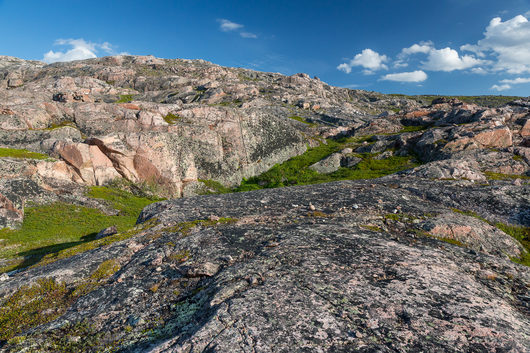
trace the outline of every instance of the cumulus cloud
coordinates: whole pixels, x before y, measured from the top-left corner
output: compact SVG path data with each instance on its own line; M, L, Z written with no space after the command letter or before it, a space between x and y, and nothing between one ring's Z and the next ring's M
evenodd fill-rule
M519 84L530 83L530 78L525 78L517 77L519 78L511 79L505 79L500 81L501 83L510 84Z
M491 90L502 91L508 90L512 88L512 86L508 84L504 84L502 85L494 85L490 88Z
M418 71L409 72L405 72L392 74L388 74L380 78L382 80L400 82L421 82L425 81L428 77L428 76L425 72L421 70L416 70Z
M42 61L47 63L60 62L89 59L92 58L96 58L98 53L102 52L106 54L112 55L116 54L111 44L107 42L101 43L95 43L86 41L83 39L59 39L55 41L54 45L59 46L67 46L71 48L64 51L55 51L51 50L44 54ZM123 55L127 53L119 53Z
M504 22L498 17L492 19L484 32L484 38L480 40L475 44L467 44L462 46L461 50L469 51L474 53L480 57L491 55L497 59L492 64L492 69L496 71L505 71L509 73L516 74L526 73L530 72L530 23L526 17L522 15L518 15L511 19Z
M409 55L420 53L427 54L432 50L433 50L433 43L431 42L422 42L418 44L413 44L413 45L407 48L403 48L399 56L400 57L402 58Z
M498 91L502 91L510 89L515 85L522 84L530 83L530 78L526 78L518 77L519 78L511 79L504 79L499 82L499 85L493 85L490 89Z
M455 50L448 47L443 49L430 49L427 60L428 61L422 62L424 69L435 71L441 71L450 72L456 70L462 70L474 67L483 63L483 61L472 56L468 55L459 56L461 55Z
M226 19L219 19L218 22L220 23L220 27L221 31L227 32L234 31L240 29L242 29L244 26L241 24L236 23Z
M375 71L383 69L387 70L388 66L384 63L390 61L386 55L382 55L370 49L364 49L361 53L357 55L347 63L342 63L336 68L349 74L352 70L352 67L357 66L361 66L366 70L362 71L366 74L371 74Z

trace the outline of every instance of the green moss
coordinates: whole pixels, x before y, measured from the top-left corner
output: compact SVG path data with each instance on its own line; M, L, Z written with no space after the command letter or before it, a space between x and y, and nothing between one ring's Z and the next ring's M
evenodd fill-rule
M226 187L219 182L209 179L208 180L202 179L198 179L198 181L204 184L204 186L209 190L207 190L201 193L204 194L223 194L228 193L232 191L231 189Z
M306 121L304 118L297 116L289 116L289 119L295 120L297 121L305 124L312 127L317 126L317 124Z
M418 164L413 161L413 156L394 156L384 159L374 159L379 154L358 154L362 161L352 168L341 167L335 172L328 174L320 174L308 167L333 153L337 152L346 147L352 147L359 146L362 141L370 140L370 136L361 136L363 137L344 138L337 140L327 140L327 144L323 144L317 147L308 149L304 154L292 158L281 164L277 164L268 171L258 176L243 181L235 191L246 191L264 188L269 188L282 187L292 185L299 185L320 183L341 180L371 179L380 177L417 166Z
M423 126L419 125L421 126L405 126L400 130L398 134L409 132L413 132L422 131L428 129L428 126Z
M361 225L360 227L367 229L371 231L378 232L382 232L385 231L381 228L377 226L369 225Z
M64 127L72 127L77 129L77 127L74 122L70 121L63 121L57 124L55 123L53 123L47 128L44 130L53 130Z
M7 157L11 158L30 159L35 159L42 160L47 159L50 157L42 153L32 152L25 149L1 148L0 148L0 158Z
M484 173L488 180L505 180L526 179L530 179L530 176L522 175L516 175L497 173L489 171L485 171Z
M178 263L179 263L183 262L187 260L191 257L190 252L190 251L186 249L187 250L182 250L176 253L171 254L169 257L172 260Z
M170 227L163 228L160 232L173 233L180 233L185 236L189 235L192 229L198 226L207 227L214 226L220 224L229 224L237 222L239 220L232 218L226 218L222 217L217 220L197 220L185 222L178 223L177 225Z
M69 291L64 283L60 284L51 279L39 279L35 285L22 287L3 301L0 307L0 340L8 340L20 333L30 328L52 321L61 315L71 303L73 298L69 298Z
M115 102L118 103L129 103L133 101L133 95L129 94L127 95L120 95L120 98Z
M450 244L456 245L462 247L467 247L463 243L455 239L444 237L436 237L436 239L443 241Z
M135 226L137 217L143 208L158 199L139 197L122 190L107 187L97 186L90 189L89 196L106 200L111 206L119 211L118 215L109 216L96 209L64 203L55 203L30 207L25 208L25 215L23 224L19 230L0 229L0 239L4 239L0 248L0 258L13 259L13 264L0 269L0 273L33 265L40 262L47 263L55 259L67 257L76 253L128 237L137 230L131 228ZM95 236L100 230L115 225L120 234L94 241Z
M518 155L513 155L513 160L518 161L522 161L524 160L523 157L522 157Z
M164 115L164 120L170 125L172 125L176 123L182 117L172 114L173 113L168 113L165 117Z

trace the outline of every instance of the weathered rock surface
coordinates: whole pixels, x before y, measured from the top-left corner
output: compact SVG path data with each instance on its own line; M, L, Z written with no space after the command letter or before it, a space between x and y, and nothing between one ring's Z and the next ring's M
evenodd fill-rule
M92 291L80 297L56 320L23 333L24 338L4 343L3 350L13 352L28 348L44 352L53 350L54 345L69 342L69 347L85 347L89 350L113 349L128 352L392 352L414 351L435 352L489 351L522 352L530 348L530 270L507 259L522 249L519 244L485 222L452 212L451 208L473 211L491 222L516 222L530 225L530 186L498 182L485 187L465 180L433 181L403 175L367 181L349 181L307 186L187 198L153 204L142 212L138 222L155 224L128 239L47 265L18 273L0 283L0 295L5 297L21 286L49 277L73 287L90 277L102 262L113 258L121 268ZM421 234L427 229L440 237L452 236L469 247L459 247ZM82 322L89 323L82 336L73 327Z
M260 174L276 164L305 151L308 143L315 145L315 141L307 138L313 135L331 136L361 126L389 107L413 107L419 105L413 100L330 86L305 74L289 76L222 67L200 60L167 60L146 56L121 56L47 65L43 63L0 56L0 147L23 149L46 154L55 158L37 163L27 161L25 178L32 181L44 190L63 195L64 189L51 187L44 179L56 179L63 185L68 183L85 186L103 185L115 179L123 178L135 183L154 185L166 196L177 197L195 194L201 187L201 180L215 180L227 186L238 185L242 179ZM14 216L4 222L7 208L3 208L0 227L12 226L20 220ZM288 118L297 115L321 126L315 127ZM0 178L8 179L13 176L0 171Z

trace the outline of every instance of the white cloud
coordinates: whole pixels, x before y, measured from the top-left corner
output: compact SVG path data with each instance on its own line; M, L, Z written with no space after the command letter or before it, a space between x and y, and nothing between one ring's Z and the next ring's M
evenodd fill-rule
M517 77L519 78L511 79L505 79L500 81L501 83L508 84L519 84L530 83L530 78L525 78Z
M351 73L351 66L346 63L344 63L337 66L337 69L344 72L348 74Z
M381 80L393 81L398 82L421 82L425 81L428 77L428 76L424 71L418 70L417 71L409 72L398 73L392 74L388 74L382 77L381 76Z
M387 70L388 66L384 63L390 61L386 55L382 55L370 49L364 49L361 53L357 55L347 63L341 64L336 68L347 73L351 72L352 67L357 66L361 66L366 70L362 71L366 74L371 74L375 71L383 69Z
M247 32L240 32L240 36L244 38L248 38L255 39L257 38L257 35L253 33Z
M419 44L414 44L410 47L406 48L403 48L399 57L402 58L406 56L419 53L428 54L433 48L433 43L431 42L422 42Z
M424 69L434 71L441 71L450 72L456 70L462 70L474 67L483 63L483 61L472 56L468 55L460 56L456 50L455 50L448 47L443 49L431 49L426 62L422 62Z
M530 83L530 78L526 78L518 77L519 78L511 79L504 79L499 82L499 85L493 85L490 89L498 91L504 91L512 88L513 86L511 85Z
M229 32L238 31L240 36L243 38L250 39L255 39L259 37L254 33L243 31L241 30L245 27L244 25L233 22L227 19L219 19L217 20L220 24L220 25L219 29L224 32Z
M480 40L474 45L468 44L461 47L461 50L471 51L480 56L492 55L496 59L491 68L496 71L505 71L513 74L530 73L530 23L526 17L522 15L518 15L511 19L504 22L498 17L492 19L484 32L484 38ZM529 12L524 15L528 16Z
M508 90L512 88L512 86L508 84L504 84L502 85L494 85L490 88L491 90L502 91Z
M83 39L59 39L53 44L59 46L70 46L71 49L64 51L56 51L50 50L49 52L45 53L42 60L47 63L60 62L96 58L99 51L102 51L107 54L115 54L111 44L107 42L99 43L88 42Z
M244 26L240 24L232 22L232 21L225 19L219 19L218 21L220 24L220 29L225 32L227 32L237 30L243 28Z

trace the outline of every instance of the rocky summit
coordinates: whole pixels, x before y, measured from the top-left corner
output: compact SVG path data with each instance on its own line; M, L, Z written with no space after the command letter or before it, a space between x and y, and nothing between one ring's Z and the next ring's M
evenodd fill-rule
M530 98L450 97L389 95L335 87L302 73L291 76L218 66L201 60L169 60L146 56L117 56L50 65L0 55L0 350L7 352L526 352L530 350Z

